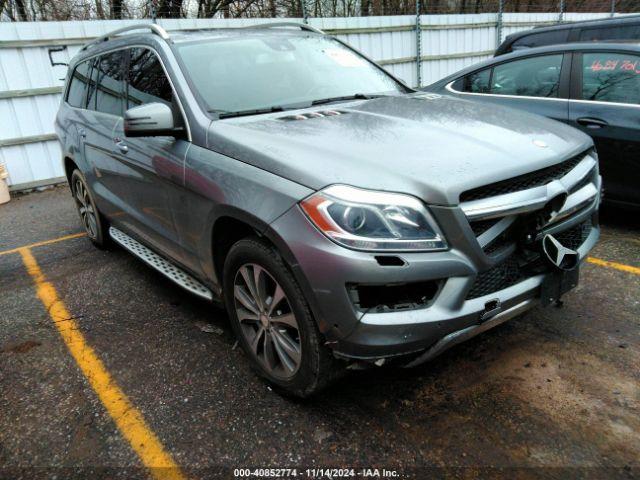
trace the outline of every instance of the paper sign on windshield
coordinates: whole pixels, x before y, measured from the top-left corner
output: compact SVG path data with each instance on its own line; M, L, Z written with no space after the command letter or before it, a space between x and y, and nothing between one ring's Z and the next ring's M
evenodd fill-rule
M353 53L347 50L339 49L325 49L324 53L328 56L334 61L340 65L346 67L361 67L366 65L364 60Z

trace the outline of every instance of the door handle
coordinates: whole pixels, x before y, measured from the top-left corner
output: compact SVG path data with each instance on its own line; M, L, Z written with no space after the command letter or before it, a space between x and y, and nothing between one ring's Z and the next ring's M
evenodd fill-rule
M608 122L597 118L589 117L581 117L576 120L578 124L586 127L595 129L604 127L608 126Z
M82 138L86 138L87 134L85 129L81 128L78 132L80 137Z

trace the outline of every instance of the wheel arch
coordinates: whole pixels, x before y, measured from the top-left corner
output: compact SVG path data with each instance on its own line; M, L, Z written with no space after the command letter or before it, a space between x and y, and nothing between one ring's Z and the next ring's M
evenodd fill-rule
M221 292L223 285L223 269L225 260L231 247L238 241L244 238L254 235L261 236L264 228L257 219L250 219L244 215L240 215L236 212L226 212L217 217L211 228L210 243L210 249L212 262L211 267L215 282L219 286Z
M330 328L328 323L324 321L314 297L312 288L299 267L297 259L282 237L266 222L242 210L230 206L220 213L212 224L210 238L211 266L211 273L214 278L214 282L218 288L218 294L222 297L223 281L222 283L224 262L231 247L238 241L248 236L255 235L272 245L284 259L286 265L300 286L322 333L326 334ZM228 236L223 234L229 232Z
M67 155L65 155L63 159L63 168L64 166L65 175L69 184L71 183L71 177L72 173L75 169L79 169L79 167L75 161L71 156Z
M74 169L78 169L86 177L91 175L90 166L83 157L80 152L76 147L72 146L73 147L64 150L62 156L62 164L67 180L70 181Z
M215 218L211 223L209 251L212 255L212 266L216 282L222 286L222 268L227 254L232 245L243 238L253 235L257 236L267 241L274 246L288 263L295 262L293 255L285 243L270 226L267 222L243 210L233 206L225 206L215 212Z

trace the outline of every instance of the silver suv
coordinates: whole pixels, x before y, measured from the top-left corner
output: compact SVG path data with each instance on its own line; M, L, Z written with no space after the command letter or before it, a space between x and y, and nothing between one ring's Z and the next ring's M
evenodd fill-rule
M257 371L280 390L299 396L312 395L347 365L418 365L457 343L505 321L535 305L555 302L578 282L579 265L599 237L597 213L601 180L591 138L561 123L520 112L443 96L415 92L363 55L338 40L304 24L273 24L251 28L168 33L157 25L145 24L116 31L84 46L72 62L56 125L71 190L88 237L100 248L114 241L194 294L225 305L238 340Z

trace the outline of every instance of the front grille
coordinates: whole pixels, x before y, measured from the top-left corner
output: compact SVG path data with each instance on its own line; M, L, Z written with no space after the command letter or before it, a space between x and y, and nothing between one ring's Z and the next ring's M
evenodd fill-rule
M520 248L520 250L509 256L503 261L486 271L479 273L466 298L468 300L488 295L507 288L531 276L548 271L546 262L537 251ZM576 250L585 242L593 228L593 222L589 219L569 229L553 235L556 239L566 247L571 249ZM485 252L490 249L491 245Z
M594 183L594 178L595 167L593 167L593 169L580 181L576 184L569 190L569 194L573 194L587 185L591 183Z
M523 277L516 256L512 255L504 261L490 269L484 272L479 273L472 287L467 295L467 300L476 298L502 290L518 283Z
M593 227L591 220L588 220L570 229L554 235L559 242L566 247L571 249L576 250L581 246L588 237Z
M471 228L476 237L478 237L482 234L487 231L501 219L490 219L486 220L471 221L470 224Z
M487 256L493 257L497 256L515 243L515 239L510 235L508 231L502 235L498 237L493 241L482 249Z
M483 199L528 189L544 185L552 181L563 177L581 162L587 152L583 153L561 163L516 177L480 187L466 191L461 194L460 201L465 202Z

